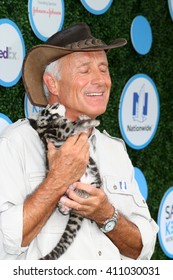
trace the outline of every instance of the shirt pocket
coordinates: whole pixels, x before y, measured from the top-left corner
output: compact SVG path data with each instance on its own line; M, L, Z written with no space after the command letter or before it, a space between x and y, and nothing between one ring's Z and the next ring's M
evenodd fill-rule
M121 178L118 176L112 176L106 175L108 176L103 176L103 186L104 190L108 197L110 202L120 211L124 214L124 215L129 216L134 212L134 209L138 209L138 210L135 210L135 212L139 210L139 212L142 210L143 213L144 208L147 208L147 205L145 201L141 195L136 191L135 193L136 187L136 186L132 184L130 180L126 178Z

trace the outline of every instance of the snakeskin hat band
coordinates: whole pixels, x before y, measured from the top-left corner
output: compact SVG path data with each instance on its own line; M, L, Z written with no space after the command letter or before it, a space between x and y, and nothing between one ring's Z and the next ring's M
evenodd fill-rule
M108 45L101 40L93 37L91 33L90 29L88 25L84 23L80 23L69 27L61 31L56 33L49 38L45 43L32 47L28 52L25 58L23 63L22 76L25 89L30 101L34 105L41 106L43 107L47 105L47 100L44 94L43 87L43 81L42 77L46 66L52 62L60 58L73 52L81 52L105 50L106 51L126 45L127 41L123 38L119 38L115 40Z

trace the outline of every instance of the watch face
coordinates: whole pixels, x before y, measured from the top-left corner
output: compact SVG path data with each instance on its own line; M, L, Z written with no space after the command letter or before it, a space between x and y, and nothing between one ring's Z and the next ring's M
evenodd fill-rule
M105 231L107 232L111 231L114 227L115 225L115 221L108 221L106 225L105 226Z

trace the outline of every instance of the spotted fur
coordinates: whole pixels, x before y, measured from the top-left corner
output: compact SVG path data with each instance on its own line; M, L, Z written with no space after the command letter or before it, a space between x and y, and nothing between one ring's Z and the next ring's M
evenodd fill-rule
M77 121L71 122L63 116L60 116L58 112L59 104L57 103L52 105L49 105L39 113L37 119L31 118L30 117L29 121L31 125L38 133L45 146L45 151L47 155L47 145L48 141L53 142L56 148L60 148L61 146L68 137L73 135L81 131L86 131L90 128L100 125L98 120L92 120L85 116L80 116ZM64 232L62 235L60 240L53 250L40 260L45 260L58 259L68 248L72 243L77 233L81 227L83 217L75 213L69 208L64 206L60 199L60 201L58 204L58 208L61 213L65 215L69 215L69 219ZM86 169L85 176L90 178L90 184L94 184L98 189L101 185L101 178L96 164L94 160L90 157L89 162ZM87 192L75 189L73 190L80 196L85 198L89 197ZM46 155L46 159L47 173L49 169L48 164L47 156Z

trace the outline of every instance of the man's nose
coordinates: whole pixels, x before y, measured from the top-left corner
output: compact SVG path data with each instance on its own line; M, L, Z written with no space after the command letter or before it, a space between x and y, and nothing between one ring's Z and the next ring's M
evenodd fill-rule
M101 84L105 83L105 78L104 80L103 72L102 74L100 70L96 70L92 73L92 77L91 82L93 84L98 84L96 83Z

